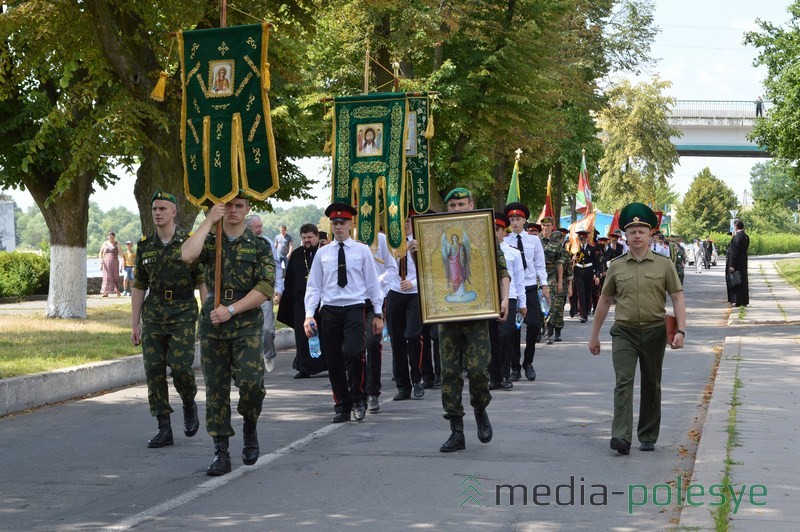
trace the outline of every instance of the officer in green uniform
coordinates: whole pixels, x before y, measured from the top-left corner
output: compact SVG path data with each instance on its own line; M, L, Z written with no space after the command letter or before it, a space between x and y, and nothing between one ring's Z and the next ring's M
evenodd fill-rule
M440 448L440 452L451 452L465 449L462 397L463 383L462 370L465 366L468 371L470 403L473 408L478 429L478 438L483 444L491 441L493 433L486 409L490 401L488 366L491 358L491 349L488 324L486 320L471 320L439 324L439 331L442 377L442 402L445 412L444 417L450 421L451 433L449 438ZM508 309L508 293L510 278L503 253L495 241L497 267L500 287L500 321L507 319ZM448 212L461 212L474 210L475 206L471 192L464 188L457 188L450 191L445 198ZM418 252L418 244L416 240L411 240L408 248L411 253Z
M541 219L541 225L542 231L539 235L543 245L549 289L553 299L548 315L545 320L546 328L546 343L552 345L554 340L554 324L553 320L554 312L559 304L558 298L560 293L565 292L564 269L565 257L563 253L563 238L560 231L553 231L554 221L552 217L546 216ZM561 317L561 326L563 327L563 313ZM563 301L559 303L563 312Z
M641 394L639 420L637 433L641 451L653 451L659 434L661 415L661 380L663 359L668 338L665 317L666 293L670 295L678 327L671 341L671 349L678 349L684 346L686 316L683 290L672 260L655 253L649 247L651 231L659 226L655 212L642 203L631 203L621 210L619 222L625 231L630 251L611 262L596 313L588 346L593 356L600 353L599 331L615 298L615 322L610 331L612 338L612 357L616 378L614 394L614 414L612 428L611 448L621 454L629 454L632 439L634 379L637 361L641 369Z
M265 394L264 379L265 367L262 338L263 314L259 306L274 295L275 265L269 245L246 228L245 220L249 210L249 199L241 194L226 203L219 203L210 208L205 219L196 232L182 246L182 259L189 264L198 261L206 266L209 292L214 293L215 273L215 235L209 234L212 228L222 219L222 261L219 305L215 307L214 297L209 297L203 305L199 322L202 367L206 385L206 429L214 441L215 459L206 471L209 476L219 476L232 471L229 450L229 437L235 434L231 423L230 390L232 377L239 391L238 411L244 419L242 460L247 465L255 464L260 454L256 427Z
M158 433L148 441L148 448L158 448L174 444L170 415L173 411L168 401L167 366L171 371L174 385L183 402L184 432L187 437L194 437L199 427L195 398L197 391L192 365L195 357L195 330L198 312L194 292L195 286L199 287L202 300L205 296L203 269L198 266L187 266L181 259L181 245L188 237L186 232L176 227L177 204L175 196L159 190L151 197L151 212L156 229L152 235L142 237L137 246L132 296L131 338L133 345L142 344L144 366L147 383L150 413L158 419Z

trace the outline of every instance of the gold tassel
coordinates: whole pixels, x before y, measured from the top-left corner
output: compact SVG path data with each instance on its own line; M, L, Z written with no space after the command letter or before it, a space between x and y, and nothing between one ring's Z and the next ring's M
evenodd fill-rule
M262 71L262 85L265 91L269 92L271 87L271 82L269 70L270 64L266 63Z
M161 71L157 82L154 88L150 94L150 98L158 102L164 102L166 82L168 75L168 73L164 71Z
M427 140L433 138L434 134L434 119L432 111L431 112L429 116L429 119L424 136Z
M326 140L326 141L323 148L323 153L331 153L332 147L332 143L330 138Z

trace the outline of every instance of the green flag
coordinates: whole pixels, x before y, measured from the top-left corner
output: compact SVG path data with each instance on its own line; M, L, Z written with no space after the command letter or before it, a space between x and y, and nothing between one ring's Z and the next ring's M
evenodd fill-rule
M519 164L518 159L515 162L512 174L511 182L509 188L506 203L507 204L515 202L520 202L519 174Z

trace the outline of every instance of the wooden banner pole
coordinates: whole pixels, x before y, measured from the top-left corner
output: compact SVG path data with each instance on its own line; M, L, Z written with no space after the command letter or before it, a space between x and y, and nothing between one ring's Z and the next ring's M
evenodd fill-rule
M223 221L221 218L216 225L215 252L215 266L214 289L214 309L220 305L221 289L222 250L222 241ZM226 22L227 0L221 0L220 23L221 28L226 28Z

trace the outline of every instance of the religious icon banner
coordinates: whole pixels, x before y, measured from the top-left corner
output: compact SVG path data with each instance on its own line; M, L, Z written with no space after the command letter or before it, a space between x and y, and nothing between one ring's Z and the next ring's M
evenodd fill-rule
M405 151L407 176L411 199L411 204L416 212L421 213L428 211L430 204L429 184L430 172L429 162L430 140L426 135L429 122L429 98L425 95L418 96L409 94L407 101L407 138Z
M201 205L208 201L216 203L229 201L243 191L255 199L264 200L278 189L277 163L268 96L269 84L269 65L267 61L269 25L259 24L178 32L183 95L181 131L186 196L194 205Z

